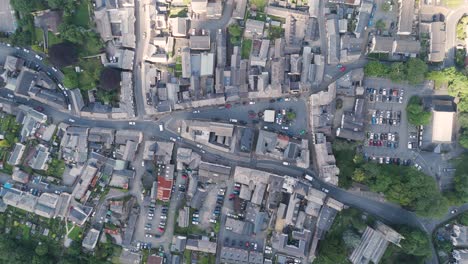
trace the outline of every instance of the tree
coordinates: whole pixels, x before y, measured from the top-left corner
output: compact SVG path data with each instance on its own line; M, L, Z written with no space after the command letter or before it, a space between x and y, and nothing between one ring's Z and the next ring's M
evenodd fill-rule
M230 36L230 40L232 44L238 44L240 40L240 37L242 33L242 30L238 24L233 24L228 27L228 31Z
M366 176L363 170L359 169L356 169L353 174L353 175L352 179L357 182L361 182L360 183L365 181L366 180Z
M337 98L339 99L336 99L336 103L335 106L337 110L341 109L343 106L343 100L341 98Z
M468 148L468 130L466 130L460 135L459 140L459 142L462 147L467 148Z
M47 4L48 4L50 8L55 9L63 8L64 5L66 1L62 0L47 0Z
M454 192L458 202L463 203L464 203L468 202L468 154L463 154L463 155L459 157L459 159L455 162L456 168L454 180Z
M375 25L376 29L380 30L384 30L386 26L385 22L381 19L379 19L376 23Z
M59 29L61 37L66 40L70 42L78 44L82 44L85 39L85 37L84 28L76 26L72 24L68 24L64 22L64 23L60 24Z
M468 114L467 112L463 112L459 114L458 119L459 123L462 128L468 128Z
M35 253L39 256L45 256L48 252L48 248L47 244L43 243L39 243L37 247L35 249Z
M383 3L381 8L382 10L382 11L386 12L390 11L392 4L388 1L387 1Z
M277 26L270 26L270 28L268 30L268 38L271 40L278 39L276 38L281 38L283 33L283 29L281 27Z
M418 84L424 81L425 77L425 75L428 71L428 67L426 63L420 59L416 58L411 58L407 63L407 68L406 72L407 78L410 84Z
M100 88L104 90L105 91L113 91L117 90L120 86L121 78L121 74L120 70L113 68L108 67L103 69L100 75Z
M62 43L56 44L50 47L49 48L49 56L52 63L52 64L56 65L61 68L75 64L78 62L77 46L75 44L68 42L64 42Z
M462 40L462 41L466 38L465 25L461 23L458 23L456 27L456 33L457 39Z
M359 244L361 239L357 233L354 230L348 229L343 233L343 240L345 244L348 249L352 249L356 248Z
M407 117L410 124L417 125L427 125L430 121L431 116L431 112L427 111L425 111L423 106L422 103L422 99L417 96L412 96L410 99L406 108L407 113Z
M408 254L417 256L426 257L430 256L431 254L430 242L428 236L423 232L417 229L411 228L404 226L397 231L406 239L401 240L401 248L404 252Z
M378 61L371 61L365 66L364 71L366 75L366 76L373 77L386 77L388 73L388 67Z
M17 29L14 34L10 36L11 43L14 45L19 46L26 46L31 44L32 37L32 33L28 30Z
M22 13L28 13L32 12L35 8L35 1L27 0L11 0L11 4L13 8L14 9L19 12Z
M293 111L288 111L286 114L286 119L290 121L294 120L296 117L296 113Z
M458 221L461 225L468 226L468 212L465 212L463 213L459 216Z
M392 63L389 69L389 77L392 81L397 82L401 82L401 81L406 79L407 78L405 70L405 64L401 62L394 62L396 63Z

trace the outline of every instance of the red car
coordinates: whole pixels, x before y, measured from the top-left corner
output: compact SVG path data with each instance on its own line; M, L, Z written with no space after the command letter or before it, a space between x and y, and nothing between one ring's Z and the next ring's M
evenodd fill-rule
M34 107L35 110L41 112L45 109L44 108L40 106L35 106L37 107Z
M164 228L159 227L158 229L160 232L164 232Z
M229 109L233 106L231 104L227 104L226 103L225 108Z
M344 66L343 66L339 68L340 72L342 72L346 71L346 67Z

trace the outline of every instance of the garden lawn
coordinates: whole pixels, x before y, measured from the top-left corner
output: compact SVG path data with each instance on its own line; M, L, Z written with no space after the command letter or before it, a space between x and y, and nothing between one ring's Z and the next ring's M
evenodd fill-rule
M251 51L252 45L252 40L248 39L244 39L242 42L241 55L242 59L248 59Z

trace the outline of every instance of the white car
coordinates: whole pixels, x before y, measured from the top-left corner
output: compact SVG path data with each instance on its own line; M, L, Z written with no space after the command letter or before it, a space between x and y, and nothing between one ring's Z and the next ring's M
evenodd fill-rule
M289 166L291 164L288 162L284 161L282 164L285 166Z
M31 52L28 50L29 49L23 48L23 51L27 53Z
M52 70L55 72L59 71L54 67L52 67Z
M284 130L288 130L290 128L286 126L282 126L283 131Z
M141 166L144 167L145 166L145 162L143 160Z
M329 190L325 188L322 188L321 190L326 193L329 193Z
M210 219L209 222L212 223L217 223L217 220L215 219Z
M200 144L195 145L199 148L203 148L204 147Z
M14 95L10 94L7 94L7 97L12 98L14 98Z
M250 101L249 103L250 105L254 105L256 103L254 101Z
M200 110L194 110L193 113L194 114L200 113Z
M42 60L44 59L40 56L36 54L35 57L36 58L40 60Z
M132 121L130 121L129 124L130 125L134 126L136 123Z
M174 137L170 137L170 140L174 142L176 142L176 139Z
M74 123L76 121L74 119L70 118L68 120L69 122Z
M289 98L285 98L284 101L287 101L285 102L292 100Z

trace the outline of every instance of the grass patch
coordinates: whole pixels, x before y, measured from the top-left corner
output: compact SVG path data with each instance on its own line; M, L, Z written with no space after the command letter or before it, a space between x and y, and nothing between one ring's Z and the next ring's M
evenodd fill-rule
M49 47L56 44L62 43L62 39L56 35L51 32L48 32L48 41L49 41L48 43Z
M460 6L464 1L462 0L443 0L443 4L448 7L451 8L455 8Z
M83 59L79 62L78 66L81 68L81 72L77 73L75 70L74 66L67 67L62 70L65 76L64 83L65 86L71 88L78 88L83 91L88 91L92 89L97 87L103 66L98 58L91 58L89 59Z
M197 226L190 223L188 227L184 228L180 227L177 225L175 225L174 232L176 234L185 235L187 236L191 234L206 234L206 231Z
M244 39L242 42L241 53L241 58L244 59L248 59L252 48L252 40L248 39Z
M171 18L180 17L187 17L188 9L189 8L183 7L179 8L171 8L169 17Z
M250 1L250 5L253 9L254 8L258 11L263 11L267 3L267 0L250 0L249 3Z
M65 163L64 161L59 159L53 158L49 164L48 166L47 173L49 175L56 178L62 178L65 168Z
M21 225L23 238L27 240L28 238L29 240L30 234L30 228L25 225Z
M79 241L82 237L83 230L82 229L82 228L75 225L73 229L68 235L69 238L75 241Z
M81 0L80 3L77 8L73 14L72 19L72 23L78 26L83 26L81 27L89 28L90 24L89 4L89 0Z
M283 24L287 21L284 19L285 18L275 16L269 15L269 18L274 21L277 21Z
M216 262L216 258L214 254L204 254L200 259L200 263L203 264L209 264L214 263Z

